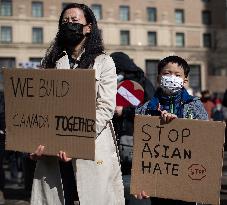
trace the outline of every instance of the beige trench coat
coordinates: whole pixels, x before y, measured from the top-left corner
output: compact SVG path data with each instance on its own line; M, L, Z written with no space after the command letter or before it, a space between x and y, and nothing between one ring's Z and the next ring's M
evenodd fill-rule
M115 107L116 86L117 86L115 66L113 60L107 54L102 54L96 58L93 67L96 71L96 128L97 138L95 143L96 147L95 154L95 161L76 159L72 161L76 178L78 193L80 201L80 205L121 205L125 204L124 199L123 186L122 177L115 144L113 139L115 138L111 121ZM33 183L31 202L31 205L64 205L64 195L61 181L59 165L57 157L44 157L37 162ZM57 61L56 66L59 69L63 68L66 69L70 68L67 54Z

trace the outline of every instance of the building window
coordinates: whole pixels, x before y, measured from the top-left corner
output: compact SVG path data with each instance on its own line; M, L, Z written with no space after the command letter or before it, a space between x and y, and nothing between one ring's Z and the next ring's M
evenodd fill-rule
M71 1L73 2L62 3L62 10L67 6L70 4L74 3L76 2Z
M148 32L148 45L151 46L156 46L157 44L157 36L156 32Z
M32 3L32 16L35 17L43 17L43 2L35 1L33 2Z
M37 44L42 44L43 42L43 28L41 28L35 27L37 28L32 28L32 43Z
M15 58L11 58L10 56L10 58L0 57L0 68L4 67L9 68L15 68L15 64L16 66L15 62Z
M203 3L209 3L211 1L209 0L202 0Z
M130 19L130 15L129 6L120 6L120 20L123 21L129 21Z
M41 63L40 65L42 58L32 57L31 58L30 56L29 61L21 62L18 63L19 67L28 69L31 68L35 68L33 69L39 68L41 67Z
M97 4L93 4L92 6L91 4L91 8L97 20L101 20L102 18L102 5Z
M1 42L2 43L11 43L12 41L12 27L10 26L1 26L1 37L0 35L1 39L0 38Z
M194 93L200 92L201 90L201 65L197 64L193 65L189 65L190 67L189 80L189 84L191 88L192 88Z
M0 10L1 14L0 15L3 16L12 16L12 0L1 0L0 5Z
M7 68L13 68L17 67L15 65L15 58L10 58L0 57L0 69L4 67ZM1 88L1 84L3 83L3 79L2 72L0 72L0 90Z
M211 34L209 33L204 33L203 36L203 47L207 48L211 48L212 44Z
M176 9L175 12L175 21L177 24L181 24L185 22L184 15L184 10L180 9Z
M179 47L184 47L185 45L185 40L184 33L176 33L176 46Z
M30 61L31 63L32 68L40 68L41 64L40 65L42 58L40 57L41 58L34 57L30 57L29 59L29 63Z
M158 72L157 65L158 67L159 60L147 60L145 61L146 69L146 75L147 77L152 83L154 85L157 87L157 78Z
M130 32L126 30L122 30L121 32L120 30L120 44L123 45L130 45Z
M207 11L202 11L202 23L206 25L210 25L212 21L211 16L211 11L205 10Z
M157 20L157 12L156 8L149 7L148 9L147 7L147 17L149 22L156 22Z

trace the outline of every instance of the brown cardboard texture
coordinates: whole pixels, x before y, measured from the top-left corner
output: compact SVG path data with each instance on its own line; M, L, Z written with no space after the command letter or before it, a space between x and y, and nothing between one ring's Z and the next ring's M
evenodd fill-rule
M7 69L3 70L6 111L6 149L24 152L34 152L38 145L45 145L45 155L55 155L61 150L65 151L69 157L88 159L94 160L95 152L95 140L96 136L95 129L96 110L95 105L95 71L82 69L70 70L63 69L59 70L53 69L37 70L15 69Z
M182 119L175 119L167 124L162 123L159 117L136 115L135 119L133 160L131 184L131 194L136 194L144 190L150 196L164 198L176 199L193 202L197 202L209 204L218 204L220 196L221 178L223 158L223 149L225 124L222 122L196 120Z

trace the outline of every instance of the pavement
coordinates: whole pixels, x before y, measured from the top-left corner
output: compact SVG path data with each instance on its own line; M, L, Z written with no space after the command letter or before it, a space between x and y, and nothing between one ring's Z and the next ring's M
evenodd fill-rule
M6 200L5 205L28 205L31 204L27 201L21 200Z

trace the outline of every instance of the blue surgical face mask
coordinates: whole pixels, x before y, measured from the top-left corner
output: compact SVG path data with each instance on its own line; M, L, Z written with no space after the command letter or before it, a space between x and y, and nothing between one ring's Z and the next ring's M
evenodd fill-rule
M178 77L174 75L163 75L165 76L161 76L160 88L161 87L163 91L163 92L169 95L175 94L176 93L182 89L183 85L183 79L180 77Z

